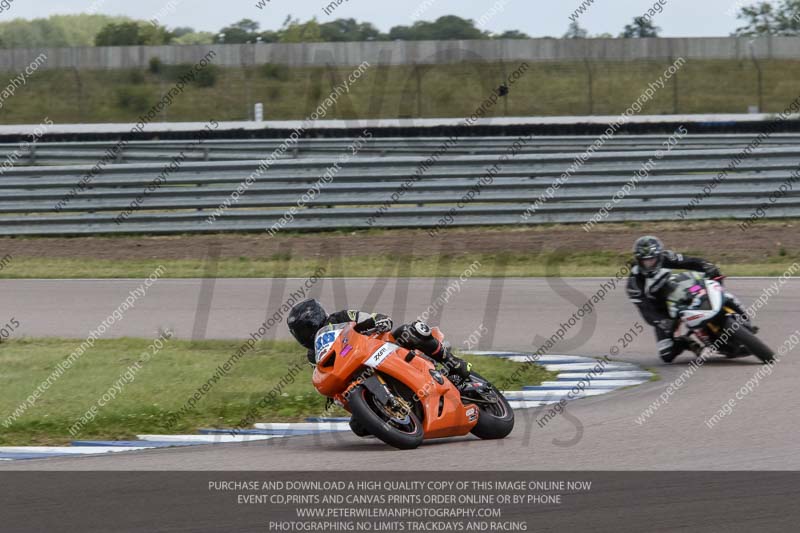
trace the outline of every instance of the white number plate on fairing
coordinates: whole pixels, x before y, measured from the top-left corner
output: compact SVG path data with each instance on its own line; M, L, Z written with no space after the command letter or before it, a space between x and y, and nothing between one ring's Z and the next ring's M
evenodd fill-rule
M330 327L321 329L317 334L315 341L315 349L316 361L318 362L326 356L337 339L345 328L346 324L341 326Z

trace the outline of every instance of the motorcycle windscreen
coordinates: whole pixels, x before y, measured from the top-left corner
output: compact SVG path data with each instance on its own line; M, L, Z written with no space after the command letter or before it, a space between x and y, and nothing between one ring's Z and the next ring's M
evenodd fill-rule
M706 295L705 302L709 304L709 309L714 310L720 310L723 304L723 291L722 287L718 282L709 280L705 283L707 295Z
M703 310L710 310L712 309L712 305L710 301L707 297L703 297L700 301L699 305L692 306L692 309Z
M315 347L315 359L318 364L320 360L324 359L338 338L349 325L347 322L342 324L334 324L324 327L317 332L314 345Z
M673 276L670 281L672 285L669 293L667 296L667 301L674 304L687 304L693 300L695 296L690 289L698 283L694 279L682 275L678 276Z

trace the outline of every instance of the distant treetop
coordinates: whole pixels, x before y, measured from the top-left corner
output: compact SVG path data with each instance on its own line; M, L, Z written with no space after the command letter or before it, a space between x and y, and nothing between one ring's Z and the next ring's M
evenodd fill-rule
M369 22L360 22L352 18L342 18L321 24L316 18L303 22L289 15L278 30L262 30L258 21L247 18L221 28L215 32L197 31L190 27L167 28L154 21L143 21L122 17L94 14L58 15L30 20L18 19L0 23L0 48L32 48L57 47L227 43L234 44L252 43L345 42L411 40L526 39L531 38L526 33L511 29L497 34L477 28L475 21L454 15L442 16L433 21L417 21L410 25L396 25L385 34ZM773 2L755 1L750 5L742 7L738 4L729 10L745 24L736 30L735 35L746 36L771 35L800 35L800 0L777 0ZM625 27L619 37L624 38L658 37L660 29L648 17L637 17ZM586 29L573 20L563 37L575 39L590 37ZM594 37L610 37L609 33Z
M736 30L735 35L746 36L772 35L789 36L800 35L800 0L782 0L778 4L762 1L749 6L742 7L738 13L737 18L744 21L745 25Z
M371 23L358 21L352 18L344 18L322 23L313 18L305 22L289 16L278 30L261 30L259 22L246 18L221 28L216 32L201 32L189 27L166 28L155 22L103 15L80 14L76 15L58 15L30 20L20 19L0 23L0 47L11 48L28 47L32 48L53 47L228 43L234 44L264 42L326 42L412 40L490 39L525 39L531 37L517 30L511 30L495 35L477 28L474 21L453 15L443 16L433 21L418 21L409 26L397 25L384 34Z

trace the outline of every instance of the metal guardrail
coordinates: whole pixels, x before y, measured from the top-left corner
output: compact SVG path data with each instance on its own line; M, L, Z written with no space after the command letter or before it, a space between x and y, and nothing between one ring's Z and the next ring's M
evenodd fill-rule
M189 161L226 161L263 159L277 149L283 140L269 140L258 139L229 141L133 141L126 143L111 163L140 162L166 162L181 154ZM14 157L17 163L24 165L92 163L100 159L111 149L116 147L116 142L61 142L41 143L30 145L0 143L0 158ZM372 140L359 153L366 155L423 155L436 149L443 140L435 138L389 138ZM523 147L520 153L559 153L585 150L587 143L586 137L559 137L536 137ZM288 158L340 154L347 149L350 139L332 138L328 139L301 139L290 151ZM510 142L508 138L486 137L470 137L461 139L447 151L451 154L490 155L504 152ZM682 150L700 150L743 147L752 139L752 135L698 136L683 142ZM662 136L643 135L612 138L602 147L600 151L654 151L660 147ZM765 146L798 146L800 135L784 134L763 141Z
M615 138L578 168L555 195L524 220L522 215L596 138L592 137L538 137L529 142L526 150L504 162L490 184L476 186L514 138L468 138L459 147L473 149L481 155L448 152L418 180L412 178L419 164L444 142L439 138L375 139L369 143L383 154L363 153L349 161L319 193L304 201L286 230L376 227L435 227L450 213L456 226L586 222L622 188L662 144L664 136L642 135ZM204 144L224 161L185 161L157 187L151 186L164 168L164 162L110 164L85 184L85 191L76 189L93 165L23 166L7 169L0 177L0 235L49 235L133 233L161 234L236 231L265 231L284 218L350 144L350 139L314 139L301 142L305 156L279 160L233 203L230 195L260 165L257 156L240 161L238 156L268 151L276 141L210 141ZM606 221L643 220L671 220L741 153L753 135L690 135L675 149L665 155L626 198L614 206ZM800 135L773 135L741 162L686 218L747 218L800 167ZM130 152L156 158L193 144L181 141L156 142L130 142ZM800 187L787 193L764 213L768 218L800 216ZM114 143L54 143L46 149L92 155ZM227 199L232 205L209 224L209 218ZM117 218L137 200L141 203L124 221ZM472 189L472 201L461 202ZM12 147L0 144L0 152Z
M284 139L242 139L235 140L139 141L127 142L111 162L115 164L124 163L167 162L182 154L186 161L249 161L266 158L279 147ZM31 144L0 143L0 160L13 156L18 165L31 165L92 164L105 156L108 150L117 147L118 143L109 141L87 142L42 142ZM411 138L380 138L372 140L359 151L360 155L426 155L437 149L443 143L441 138L415 137ZM568 153L585 150L594 140L583 136L554 136L550 137L535 137L520 149L522 154ZM353 140L345 138L299 139L284 159L342 154ZM447 151L452 155L491 155L503 153L513 140L505 137L463 137ZM701 150L743 148L752 140L753 135L741 134L722 135L694 135L682 141L681 150ZM598 151L655 151L661 147L663 136L657 135L616 136L606 142ZM763 146L776 147L791 147L800 145L800 134L777 134L763 141Z

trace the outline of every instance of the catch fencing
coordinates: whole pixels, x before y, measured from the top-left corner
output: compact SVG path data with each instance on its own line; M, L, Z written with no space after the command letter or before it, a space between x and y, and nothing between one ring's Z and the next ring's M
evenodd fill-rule
M660 38L624 39L607 38L589 39L563 39L545 38L514 40L385 41L310 43L273 43L52 48L36 49L14 48L0 50L0 71L16 71L28 64L43 51L49 59L42 69L76 69L95 70L148 68L151 58L158 58L164 65L195 64L211 49L216 53L215 65L226 67L256 66L268 63L293 67L356 66L366 61L373 65L424 65L469 62L510 62L525 61L540 62L563 61L569 62L642 61L661 61L678 57L706 60L750 60L797 59L800 46L800 37L767 36L761 37Z

